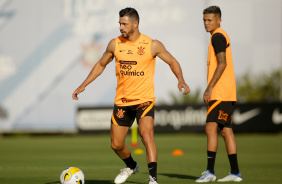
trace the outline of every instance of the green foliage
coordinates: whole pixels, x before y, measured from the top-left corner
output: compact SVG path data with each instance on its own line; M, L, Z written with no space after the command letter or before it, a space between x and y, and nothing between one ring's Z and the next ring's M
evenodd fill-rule
M243 102L272 102L279 101L279 93L280 71L276 70L268 74L262 73L264 74L254 76L249 73L244 74L243 76L238 79L237 80L237 93L238 101Z
M257 102L278 102L279 98L280 88L279 90L280 82L280 70L275 70L270 73L264 73L257 75L253 75L249 72L237 79L237 95L238 101L242 103ZM177 93L170 92L169 95L173 102L173 105L177 105L198 104L203 103L202 98L202 94L200 88L191 91L188 95L184 95ZM159 104L164 105L168 105L163 101Z

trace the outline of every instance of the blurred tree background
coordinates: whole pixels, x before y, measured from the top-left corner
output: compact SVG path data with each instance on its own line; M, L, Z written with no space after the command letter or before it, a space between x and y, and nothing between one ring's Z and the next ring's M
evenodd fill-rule
M237 80L237 93L238 101L242 103L253 102L279 102L279 96L280 76L280 72L279 70L275 70L270 73L265 73L258 75L252 75L249 73L244 74L243 76L238 79Z
M237 99L239 103L250 103L257 102L255 103L266 102L279 102L279 97L280 75L280 70L274 70L270 73L264 73L255 75L248 72L236 79ZM188 95L184 95L177 93L170 92L169 96L172 100L174 105L197 104L204 103L202 99L203 93L200 88L195 89L197 90L192 90ZM164 105L169 105L163 101L159 104Z

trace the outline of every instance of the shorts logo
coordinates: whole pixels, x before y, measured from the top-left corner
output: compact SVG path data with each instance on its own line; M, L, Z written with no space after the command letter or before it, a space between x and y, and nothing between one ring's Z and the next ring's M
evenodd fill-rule
M139 48L138 46L138 51L137 52L140 56L145 54L145 50L144 52L145 47L140 46Z
M117 109L118 111L116 114L117 117L119 118L123 118L124 117L124 113L125 111L121 109Z
M136 108L138 110L139 108L142 108L142 110L145 110L151 104L150 102L146 102L139 105L139 106ZM143 107L143 108L142 107Z
M228 115L227 113L223 113L225 112L221 110L219 110L219 114L218 119L224 119L222 120L227 121Z

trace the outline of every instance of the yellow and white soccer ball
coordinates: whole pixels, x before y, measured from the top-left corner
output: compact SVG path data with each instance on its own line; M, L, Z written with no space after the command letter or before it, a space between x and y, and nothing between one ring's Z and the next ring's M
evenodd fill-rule
M60 178L60 180L61 184L84 184L85 182L84 175L83 173L79 168L75 167L70 167L66 169L61 173Z

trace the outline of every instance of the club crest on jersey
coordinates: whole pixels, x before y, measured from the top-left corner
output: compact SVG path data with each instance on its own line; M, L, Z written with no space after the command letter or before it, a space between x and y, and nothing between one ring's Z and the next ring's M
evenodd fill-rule
M140 46L139 48L138 46L138 51L137 52L140 56L145 54L145 50L144 52L145 47Z
M219 110L219 114L218 119L224 119L222 120L227 121L228 115L227 113L223 113L225 112L221 110Z
M121 109L117 109L118 111L116 114L117 117L119 118L123 118L124 117L124 113L125 111Z

